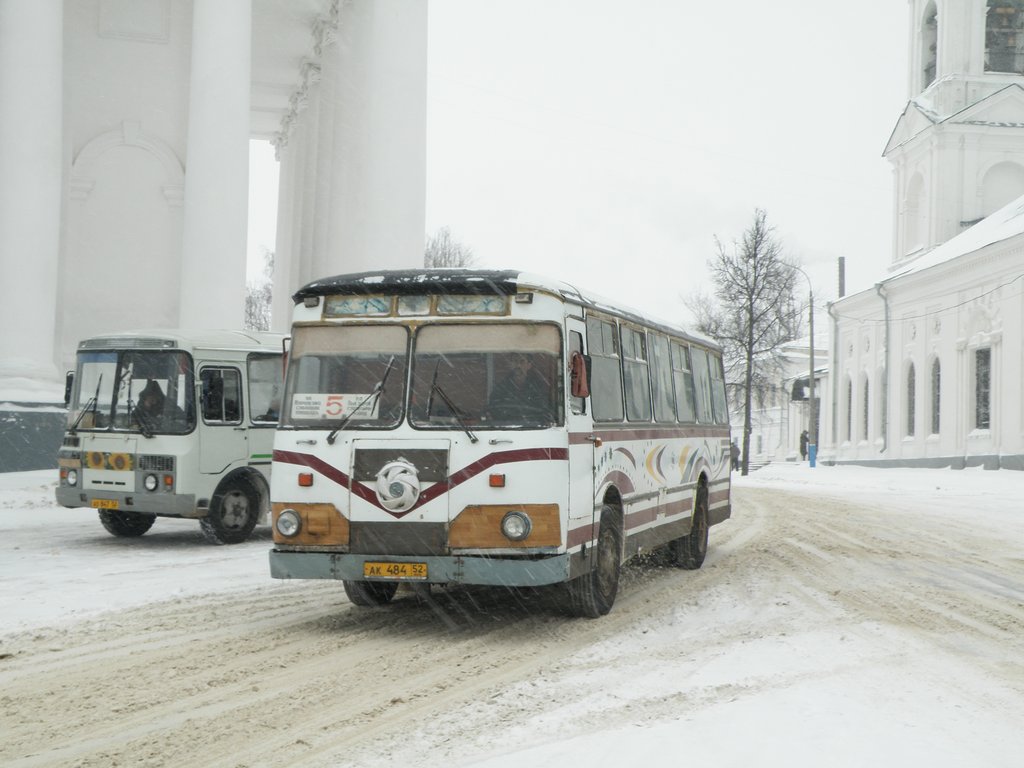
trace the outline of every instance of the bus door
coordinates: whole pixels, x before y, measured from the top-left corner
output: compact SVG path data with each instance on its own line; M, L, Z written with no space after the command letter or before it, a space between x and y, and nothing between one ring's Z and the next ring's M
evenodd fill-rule
M569 406L567 417L569 440L569 513L568 530L572 531L593 522L594 512L595 479L594 475L596 440L593 431L593 421L588 397L574 396L573 377L574 359L581 361L576 363L578 375L579 366L583 366L582 357L587 353L584 343L586 327L582 318L569 317L566 321L566 384Z
M248 461L248 436L244 420L242 372L240 368L232 365L202 365L199 371L199 388L200 418L198 428L201 432L200 439L200 472L210 474L221 474L231 463Z

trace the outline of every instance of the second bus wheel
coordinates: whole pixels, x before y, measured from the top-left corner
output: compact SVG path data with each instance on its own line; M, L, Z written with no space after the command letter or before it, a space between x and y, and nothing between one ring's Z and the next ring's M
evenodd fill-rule
M258 493L248 481L240 478L235 478L224 483L213 496L208 515L200 520L201 529L207 540L217 545L241 543L248 539L256 524L259 514L260 502Z
M155 516L149 514L121 511L99 510L99 518L104 528L113 535L120 537L138 537L147 532L155 522Z
M375 607L384 605L390 602L396 593L398 586L397 582L377 582L344 580L343 584L346 594L351 602L355 605L363 607Z

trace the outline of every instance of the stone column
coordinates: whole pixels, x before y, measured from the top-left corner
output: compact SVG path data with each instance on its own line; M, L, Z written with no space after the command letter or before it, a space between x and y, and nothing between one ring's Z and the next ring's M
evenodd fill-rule
M292 287L292 293L296 289L316 278L325 276L316 272L313 263L315 232L314 224L317 212L317 187L320 165L318 161L320 112L323 92L321 85L318 81L311 92L308 110L302 115L301 132L301 154L296 159L298 166L296 170L298 182L301 186L302 203L296 215L297 236L294 241L297 266L293 271L295 282Z
M335 140L339 121L344 121L346 106L339 97L339 86L343 73L339 72L340 61L337 39L338 18L329 18L318 25L316 50L322 63L316 88L317 96L315 118L316 144L310 148L315 162L311 165L313 197L312 248L308 264L310 269L309 280L314 280L338 272L331 270L331 224L340 214L331 191L338 182L331 159L338 150Z
M182 327L242 328L244 320L247 233L248 172L248 144L250 133L251 30L251 0L194 0L185 187L180 319Z
M425 234L427 3L402 0L354 0L341 5L333 57L339 74L334 97L339 113L334 117L333 153L320 158L321 164L332 164L328 242L328 273L422 266ZM326 103L333 98L326 91L322 96Z
M276 145L276 152L279 163L278 206L274 267L272 281L271 330L277 332L286 331L290 324L289 278L294 260L294 251L292 247L294 236L294 216L297 203L301 206L301 200L296 201L295 168L295 149L294 136L289 139L279 139Z
M62 82L63 78L63 0L0 0L0 148L0 380L19 380L27 390L26 400L52 401L58 378L55 362L55 330L61 223L63 152Z

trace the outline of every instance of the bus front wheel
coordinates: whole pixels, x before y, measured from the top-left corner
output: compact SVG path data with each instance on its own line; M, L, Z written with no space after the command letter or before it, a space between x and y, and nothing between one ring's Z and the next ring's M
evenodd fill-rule
M350 601L355 605L362 607L376 607L384 605L390 602L396 593L398 585L396 582L376 582L343 580L343 587Z
M240 477L229 481L215 493L207 516L199 520L205 539L216 545L241 543L248 539L256 524L259 513L259 496L250 483Z
M605 506L602 512L596 548L594 568L589 572L569 582L570 609L573 615L586 618L598 618L610 612L616 598L621 568L621 535L615 512L611 507Z
M102 525L110 534L120 537L138 537L147 532L155 522L155 516L149 514L121 511L99 510L99 518Z

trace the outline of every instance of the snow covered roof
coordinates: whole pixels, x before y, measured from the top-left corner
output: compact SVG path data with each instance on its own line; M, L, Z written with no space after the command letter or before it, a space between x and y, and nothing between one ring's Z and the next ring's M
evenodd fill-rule
M457 267L396 270L381 270L337 275L316 280L300 288L292 297L296 305L308 297L338 295L372 295L376 294L415 295L422 293L433 293L513 295L520 291L538 290L560 296L563 300L682 335L717 348L719 343L698 332L652 316L642 311L578 288L574 285L538 274L509 269L482 269Z
M1007 240L1024 233L1024 196L1021 196L968 229L895 271L881 282L886 282L913 274L979 250L989 245Z
M888 156L893 150L922 135L925 130L937 124L981 126L1016 129L1024 127L1024 87L1015 82L1003 86L974 102L950 114L943 114L930 96L935 91L929 91L909 101L897 121L883 152L883 156Z

